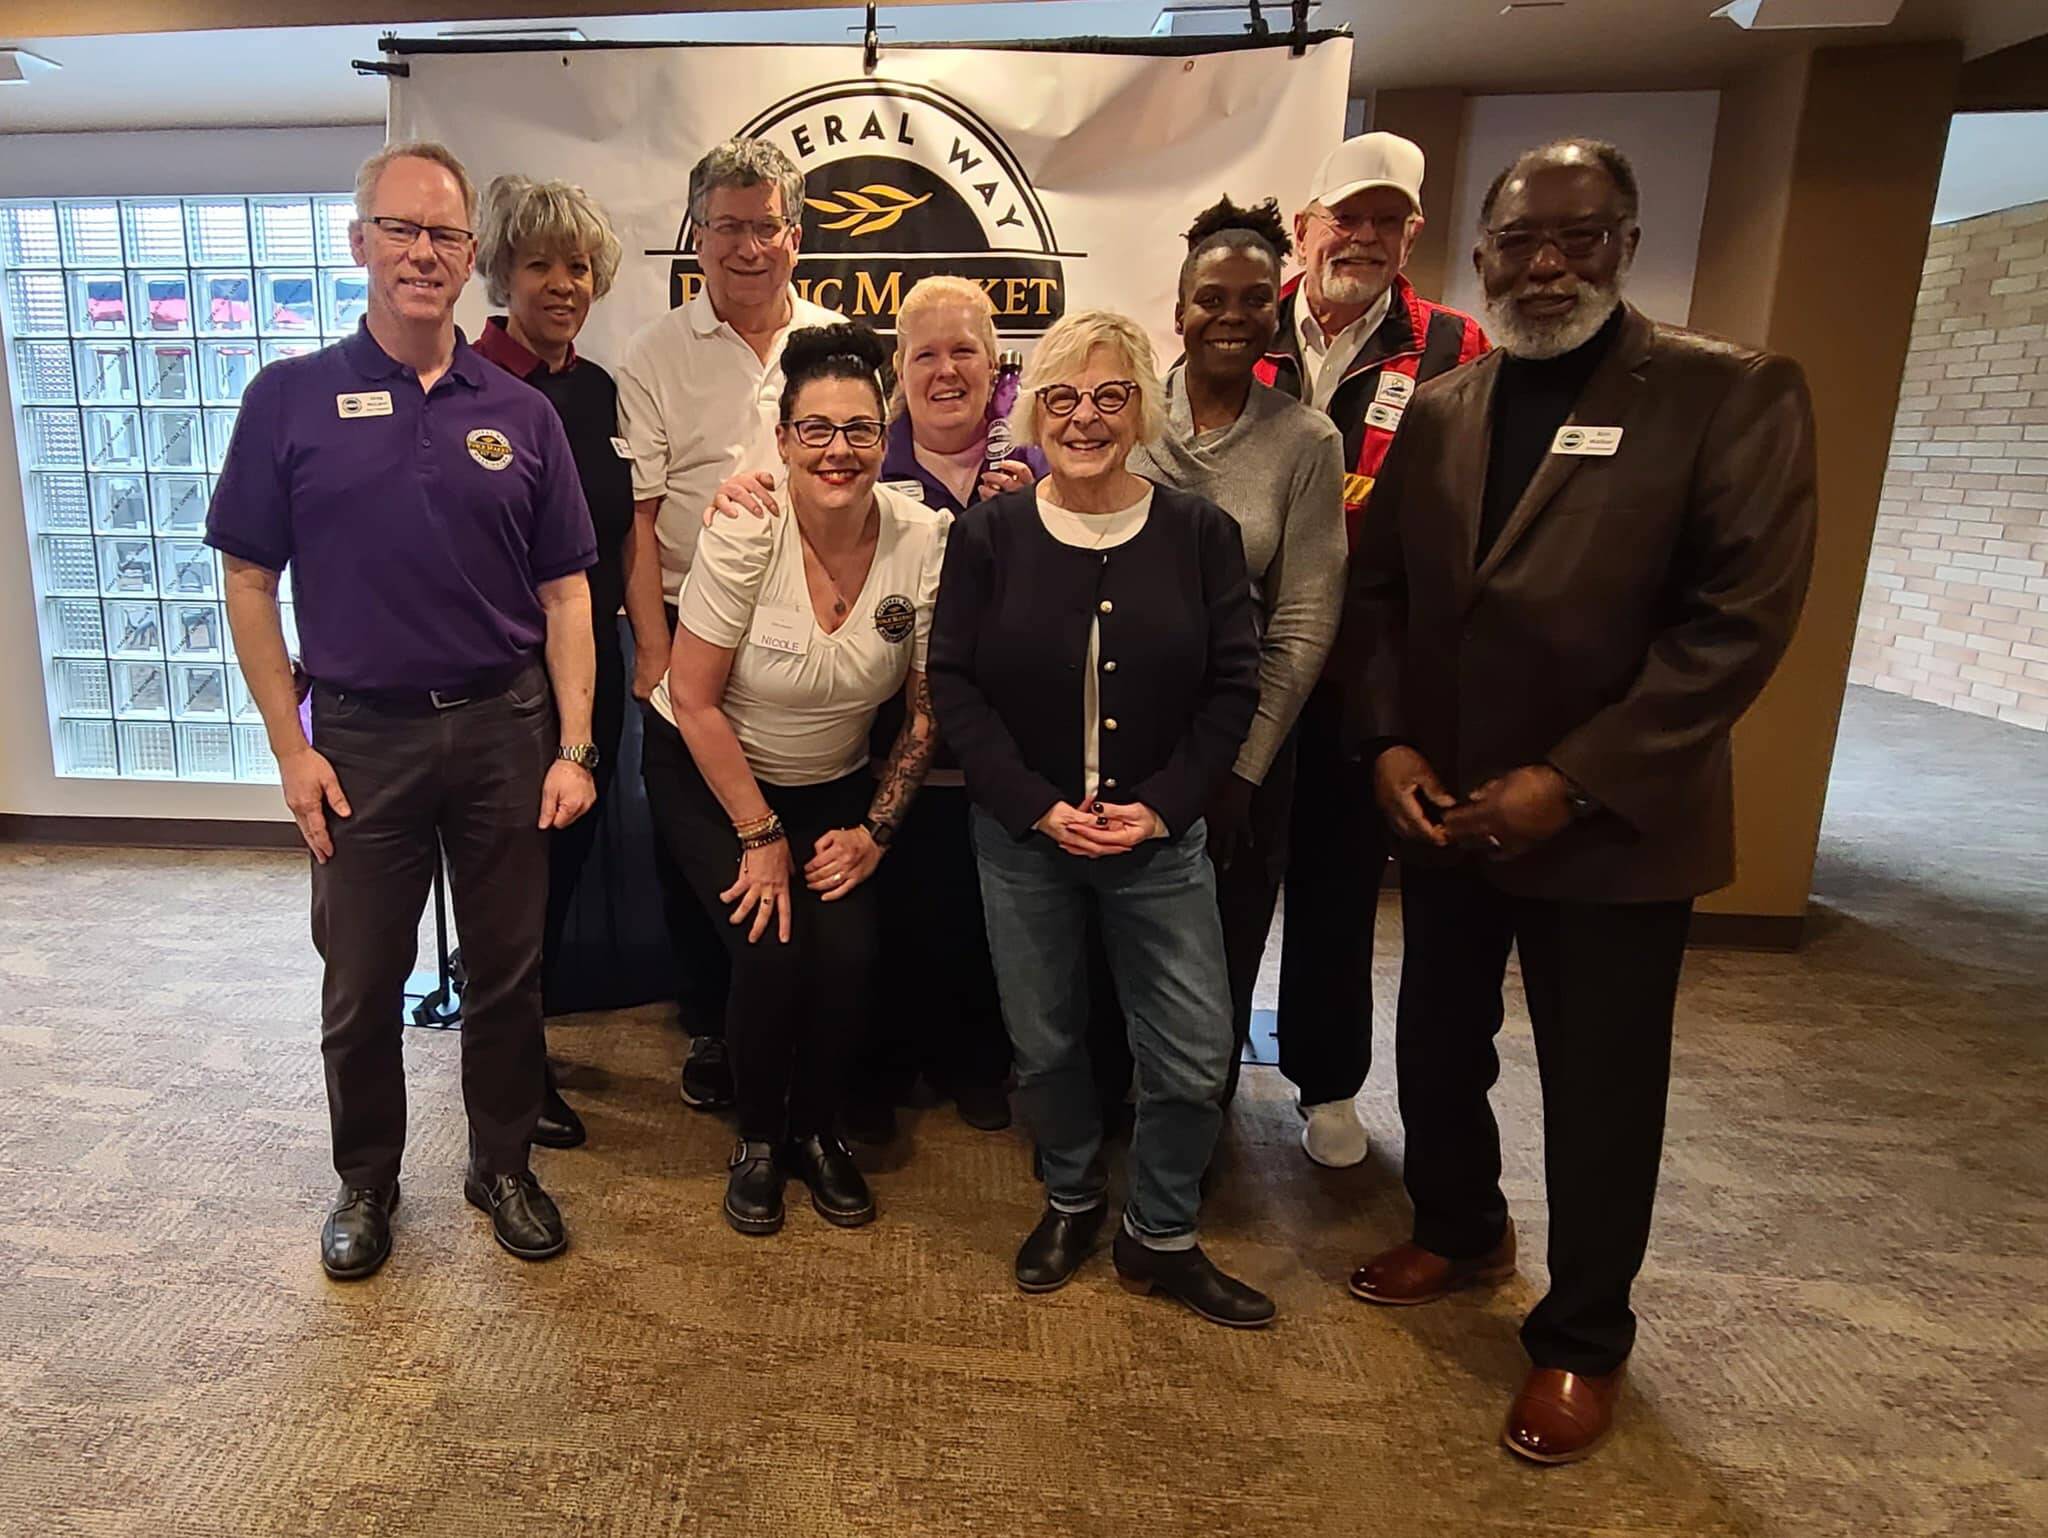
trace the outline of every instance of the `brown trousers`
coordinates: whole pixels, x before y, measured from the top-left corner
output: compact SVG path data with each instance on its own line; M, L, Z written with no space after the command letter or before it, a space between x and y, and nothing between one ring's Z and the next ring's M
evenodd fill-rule
M487 1174L522 1172L543 1096L541 958L548 871L548 836L537 827L542 787L559 735L545 670L537 663L503 692L442 711L416 715L316 684L313 694L313 744L332 764L352 811L347 819L328 814L334 857L312 865L312 938L323 961L322 1038L336 1171L348 1185L386 1185L398 1175L407 1127L402 1055L404 985L416 961L418 925L441 849L446 851L453 910L468 979L462 1009L462 1084L475 1161Z

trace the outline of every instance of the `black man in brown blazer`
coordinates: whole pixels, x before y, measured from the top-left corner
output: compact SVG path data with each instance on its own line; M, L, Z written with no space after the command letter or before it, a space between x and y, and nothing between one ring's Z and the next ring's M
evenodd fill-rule
M1534 1366L1502 1429L1511 1450L1542 1463L1585 1457L1606 1433L1636 1329L1628 1297L1647 1245L1661 1150L1675 996L1693 900L1731 880L1734 864L1730 730L1770 677L1793 632L1809 578L1816 518L1811 410L1795 363L1651 321L1619 298L1639 237L1635 175L1616 149L1570 140L1525 154L1489 190L1475 254L1498 350L1417 390L1379 481L1355 557L1341 644L1352 692L1350 727L1403 856L1404 967L1397 1019L1397 1066L1414 1237L1359 1268L1351 1290L1376 1304L1415 1304L1513 1274L1515 1235L1501 1188L1499 1134L1489 1106L1508 950L1518 946L1542 1082L1551 1287L1522 1330Z

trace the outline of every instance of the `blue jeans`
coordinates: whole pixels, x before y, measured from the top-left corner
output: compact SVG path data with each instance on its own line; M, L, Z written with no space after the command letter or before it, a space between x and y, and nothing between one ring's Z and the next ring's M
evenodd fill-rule
M1021 1108L1039 1144L1049 1201L1065 1211L1085 1210L1102 1202L1107 1187L1100 1114L1086 1042L1089 1005L1085 935L1089 911L1097 913L1136 1064L1138 1099L1125 1223L1136 1238L1158 1249L1193 1245L1202 1181L1220 1127L1222 1095L1234 1046L1222 932L1204 825L1200 820L1176 837L1151 841L1126 854L1091 860L1066 854L1041 833L1017 843L989 813L975 809L973 836L1004 1020L1014 1048Z

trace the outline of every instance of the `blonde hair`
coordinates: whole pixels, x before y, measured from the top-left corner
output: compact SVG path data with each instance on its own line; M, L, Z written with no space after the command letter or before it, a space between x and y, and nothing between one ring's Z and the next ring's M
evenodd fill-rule
M1141 326L1124 315L1106 310L1088 310L1067 315L1050 329L1034 351L1026 367L1011 425L1018 443L1038 443L1039 425L1036 391L1055 384L1066 383L1085 369L1089 355L1096 347L1107 347L1120 354L1129 377L1138 385L1140 417L1138 442L1161 439L1167 426L1163 391L1150 338Z
M508 304L510 280L515 263L528 253L551 258L583 253L591 262L594 298L603 298L611 288L621 261L621 245L601 208L581 188L562 181L536 182L519 174L496 177L485 189L479 217L477 267L484 278L490 304Z
M992 371L999 359L999 343L994 321L994 306L982 285L951 275L936 275L920 279L904 296L895 315L896 345L892 366L895 382L887 407L891 421L903 414L907 407L901 378L905 362L903 331L905 321L917 314L949 304L961 304L970 310L978 324L978 334Z
M476 204L475 188L466 168L453 151L437 141L413 140L388 145L365 160L359 168L355 179L354 201L357 220L367 220L372 217L371 204L378 183L385 169L396 160L410 158L430 162L448 171L458 183L466 218L474 219Z

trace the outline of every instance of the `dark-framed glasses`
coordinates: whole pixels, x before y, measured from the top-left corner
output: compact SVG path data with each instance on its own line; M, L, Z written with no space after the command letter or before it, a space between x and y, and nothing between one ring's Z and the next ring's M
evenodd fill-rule
M1040 388L1034 392L1039 405L1053 417L1067 418L1076 411L1084 398L1092 400L1094 408L1102 416L1112 416L1122 411L1139 392L1137 382L1129 380L1110 380L1085 390L1066 384L1057 384Z
M1580 223L1563 226L1516 226L1505 229L1487 229L1485 233L1488 243L1497 254L1510 262L1521 263L1533 260L1546 245L1555 245L1565 259L1574 261L1587 259L1599 253L1619 232L1613 224Z
M842 423L836 423L827 418L812 416L783 422L801 446L812 449L828 449L836 436L843 435L849 447L856 450L870 450L880 445L886 433L886 424L876 419L858 418Z
M738 243L750 238L763 246L777 244L794 226L792 222L783 218L748 220L725 218L706 223L702 228L722 241Z
M416 243L422 233L426 233L436 250L453 255L461 255L475 238L473 231L456 226L428 226L398 218L376 216L363 221L374 226L395 245L402 249L408 249Z

